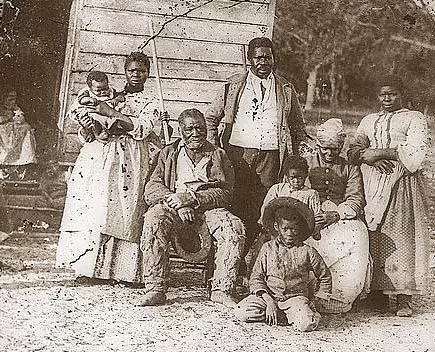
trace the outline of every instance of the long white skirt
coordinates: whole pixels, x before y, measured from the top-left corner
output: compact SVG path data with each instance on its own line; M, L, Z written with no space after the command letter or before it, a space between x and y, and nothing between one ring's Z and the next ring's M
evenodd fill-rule
M142 253L137 243L119 239L106 235L90 231L73 232L63 231L60 236L56 258L56 268L74 269L76 276L83 276L104 279L109 279L134 283L139 283L143 281L142 266Z
M143 190L148 169L148 144L144 141L136 141L126 136L112 137L109 142L104 144L97 141L83 145L69 181L56 258L56 267L73 269L78 276L84 276L132 282L140 282L142 273L141 255L139 244L144 211Z
M331 225L321 231L321 241L316 241L311 238L305 241L308 244L315 248L320 254L331 271L332 277L332 294L330 303L323 307L323 312L337 313L346 312L352 308L352 304L361 294L363 295L368 292L370 286L372 266L369 250L369 238L367 229L364 223L359 220L340 220L339 222Z

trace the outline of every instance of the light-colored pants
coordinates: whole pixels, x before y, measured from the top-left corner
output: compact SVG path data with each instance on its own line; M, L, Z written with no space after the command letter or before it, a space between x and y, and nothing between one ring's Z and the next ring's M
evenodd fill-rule
M313 304L305 296L297 296L288 299L282 302L278 302L278 308L283 311L287 319L288 324L298 331L312 331L316 329L320 320L321 316L316 310ZM235 314L238 319L245 322L264 322L265 320L266 303L262 298L255 295L251 295L240 301L235 310Z
M181 220L176 211L162 204L157 204L148 210L144 217L144 225L141 240L141 249L143 252L143 267L145 287L147 291L158 291L165 292L167 288L167 279L169 271L169 253L171 234L173 234L181 224ZM217 208L204 212L205 222L210 233L216 241L217 247L215 258L215 268L212 283L212 290L220 290L224 292L231 292L234 288L237 276L237 271L243 250L245 238L245 230L242 221L227 210L223 208Z

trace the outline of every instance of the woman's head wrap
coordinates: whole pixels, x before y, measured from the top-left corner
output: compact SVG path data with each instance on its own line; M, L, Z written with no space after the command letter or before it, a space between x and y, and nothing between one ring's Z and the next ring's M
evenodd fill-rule
M345 140L346 135L343 129L343 125L341 119L335 118L331 118L322 124L318 126L317 133L317 144L323 147L336 148L341 148Z

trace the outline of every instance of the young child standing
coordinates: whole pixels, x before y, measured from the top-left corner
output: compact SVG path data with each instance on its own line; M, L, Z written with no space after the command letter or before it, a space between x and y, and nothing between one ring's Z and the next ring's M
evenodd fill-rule
M313 295L317 300L328 300L332 289L332 278L329 270L319 253L313 248L307 245L303 241L310 237L314 228L314 219L313 212L303 203L291 197L278 197L270 202L264 209L263 225L277 236L264 244L255 263L250 280L250 295L239 303L235 310L236 317L245 322L265 322L270 325L292 325L297 331L312 331L316 329L321 317L314 307L310 290L309 273L313 272L317 280L318 291Z

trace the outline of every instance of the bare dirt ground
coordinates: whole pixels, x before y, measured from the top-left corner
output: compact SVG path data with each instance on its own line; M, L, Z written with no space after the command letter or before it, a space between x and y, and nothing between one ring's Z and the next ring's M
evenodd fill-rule
M435 351L435 300L433 296L418 297L415 302L416 314L410 318L395 317L393 313L381 313L362 308L349 314L325 316L318 331L307 333L294 332L290 327L272 327L262 324L247 324L236 321L231 310L207 300L207 291L201 284L201 272L197 269L184 269L177 265L173 274L168 304L162 307L136 308L132 303L142 291L119 286L74 286L71 273L53 271L52 267L57 237L49 234L45 237L30 238L18 235L10 238L0 246L0 258L3 264L0 280L0 351L302 351L351 351L424 352Z
M119 286L75 286L72 273L53 270L57 235L52 233L37 234L16 233L0 244L0 351L211 351L313 351L317 352L336 351L435 352L435 268L430 272L431 290L428 295L414 298L415 315L410 318L398 318L392 312L384 313L376 312L362 306L349 314L325 316L317 332L305 333L294 332L290 327L270 327L264 324L248 324L237 322L231 310L207 300L207 290L201 286L201 270L177 266L172 274L168 305L160 307L137 308L131 303L141 294L141 290ZM429 207L429 217L432 233L435 226L435 188L434 155L433 151L426 166Z

